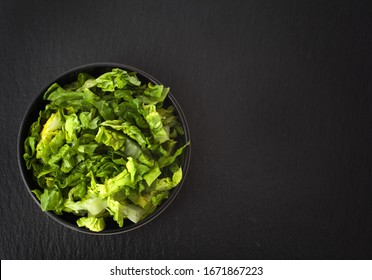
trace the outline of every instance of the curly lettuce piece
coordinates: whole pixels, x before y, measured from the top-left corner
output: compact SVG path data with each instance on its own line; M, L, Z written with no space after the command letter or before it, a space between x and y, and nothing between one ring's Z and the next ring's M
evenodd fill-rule
M182 154L184 149L190 144L188 143L186 143L186 144L178 149L177 149L175 153L171 155L165 155L160 157L158 161L159 165L161 168L169 165L175 162L176 158Z
M132 72L128 73L127 71L120 69L116 68L109 72L103 74L96 79L97 83L97 87L101 88L104 91L112 92L116 89L122 89L127 85L139 86L141 83L138 79L136 75L136 73Z
M40 134L40 139L36 147L36 159L41 159L45 163L47 163L50 156L64 144L65 139L62 131L61 130L65 123L64 118L61 112L57 111L57 112L52 114L46 122L43 127Z
M66 200L63 205L64 206L64 210L68 212L74 212L78 214L85 213L87 213L89 217L90 216L96 216L100 214L105 210L107 206L107 202L104 198L87 195L80 200L78 201Z
M105 127L101 126L99 129L95 138L96 143L102 143L106 145L107 146L111 147L116 151L122 148L126 142L126 138L124 134L119 132L107 129Z
M109 121L105 121L100 124L102 126L110 127L115 130L121 131L126 135L127 135L132 139L136 141L141 147L145 147L147 142L145 137L141 131L138 127L126 121L120 120L107 120Z
M81 218L77 220L77 225L80 227L85 227L94 232L98 232L102 231L105 227L105 222L103 217L98 217L100 218L94 217L81 217Z
M144 118L148 124L153 137L155 141L159 144L161 144L169 140L169 130L168 133L162 122L162 118L160 114L156 111L156 106L154 105L144 105L141 111L142 114Z
M41 209L44 211L54 210L57 214L62 214L63 204L64 201L63 196L60 190L56 189L48 190L50 189L45 189L43 193L40 195Z

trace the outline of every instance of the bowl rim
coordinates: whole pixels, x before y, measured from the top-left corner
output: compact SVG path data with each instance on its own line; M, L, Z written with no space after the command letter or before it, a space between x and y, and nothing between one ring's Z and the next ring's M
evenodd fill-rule
M159 216L174 200L180 191L186 179L191 159L191 143L189 127L184 113L180 105L170 91L167 96L167 97L175 108L181 124L184 130L184 137L185 143L189 142L189 144L185 150L186 151L182 167L183 176L181 181L171 192L168 198L160 205L147 217L137 223L134 223L126 227L115 229L104 230L100 232L95 232L83 227L79 227L65 220L60 216L51 211L41 211L58 223L77 232L93 235L101 235L103 236L120 234L135 230L149 223ZM74 73L77 74L93 68L101 68L105 67L112 68L120 68L124 70L135 72L141 75L154 84L162 84L159 80L146 72L130 65L113 62L94 62L77 66L65 71L49 81L34 97L29 104L23 115L17 137L17 150L18 166L23 181L27 191L41 210L41 206L39 201L31 191L31 188L25 174L28 171L25 165L22 152L25 138L23 136L25 130L29 130L29 127L25 127L26 123L30 121L28 118L37 101L41 98L50 85L67 76Z

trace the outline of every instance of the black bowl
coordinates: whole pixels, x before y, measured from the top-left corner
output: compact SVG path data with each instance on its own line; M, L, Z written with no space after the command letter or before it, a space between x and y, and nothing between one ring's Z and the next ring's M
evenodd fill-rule
M76 67L64 73L52 81L43 89L37 95L28 108L23 118L19 133L17 146L18 162L22 177L28 192L40 208L40 203L31 190L37 188L37 182L35 181L31 170L27 170L23 157L24 151L24 142L28 135L31 124L37 120L40 111L43 110L48 102L43 99L43 95L52 83L56 82L62 85L68 84L76 80L79 73L84 72L96 77L115 68L120 68L132 72L136 72L139 79L144 83L150 82L154 84L161 84L158 80L143 71L128 65L113 63L95 63ZM164 211L172 202L180 190L185 180L188 169L191 152L190 144L184 151L181 159L182 163L183 175L182 181L171 192L168 199L163 202L152 214L135 224L126 219L123 227L121 229L113 219L107 219L105 229L100 232L93 232L88 229L78 227L76 221L79 217L73 214L65 213L62 215L57 215L53 212L49 211L45 212L51 218L63 225L74 230L84 233L99 235L108 235L121 233L136 229L146 224L151 221ZM165 106L173 105L177 115L185 133L181 142L187 143L190 139L190 134L186 119L179 104L170 92L164 103Z

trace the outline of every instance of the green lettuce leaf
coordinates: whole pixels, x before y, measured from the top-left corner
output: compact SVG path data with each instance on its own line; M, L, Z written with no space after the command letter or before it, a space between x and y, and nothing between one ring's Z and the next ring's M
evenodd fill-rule
M101 125L104 126L110 127L116 130L121 131L126 135L127 135L138 143L141 147L145 147L146 143L147 143L145 137L141 131L137 126L133 125L126 121L118 120L107 120L109 121L102 122Z
M148 124L153 137L154 137L155 141L160 144L165 142L165 141L169 140L169 136L166 130L163 125L161 116L156 110L156 106L154 105L144 105L141 111L145 119Z
M127 71L120 69L116 68L109 72L108 72L100 76L96 79L97 83L97 87L101 88L103 91L107 91L112 92L116 90L114 89L123 89L127 84L135 86L139 86L141 84L136 75L137 74L133 72L129 73Z
M63 210L63 202L64 200L61 191L57 189L53 189L51 190L45 189L43 193L40 197L41 207L43 211L49 211L54 210L57 214L61 214L62 208Z
M88 195L88 196L84 197L80 200L75 202L71 200L66 200L64 203L64 210L68 212L74 212L79 214L84 213L86 213L90 216L96 216L104 211L107 206L107 202L106 199L100 197L96 197Z
M102 231L105 227L105 222L103 218L102 217L98 218L94 217L81 217L81 218L77 220L77 225L80 227L86 227L89 229L94 232L98 232Z

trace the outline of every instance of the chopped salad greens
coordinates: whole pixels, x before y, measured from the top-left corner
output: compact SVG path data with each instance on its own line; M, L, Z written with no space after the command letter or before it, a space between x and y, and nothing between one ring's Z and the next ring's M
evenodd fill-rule
M171 190L179 184L182 178L182 168L179 161L182 153L189 143L181 143L178 139L184 132L172 106L164 108L163 103L170 89L158 84L142 84L135 72L129 72L115 67L111 72L105 73L96 78L86 73L80 73L76 81L67 85L52 84L44 95L44 99L49 101L44 110L40 111L38 119L32 124L29 134L24 143L25 152L24 157L27 169L32 170L39 187L32 191L40 202L42 211L52 211L59 215L66 212L78 215L77 225L98 232L105 228L105 222L110 217L122 228L126 219L136 223L148 216L169 196Z

